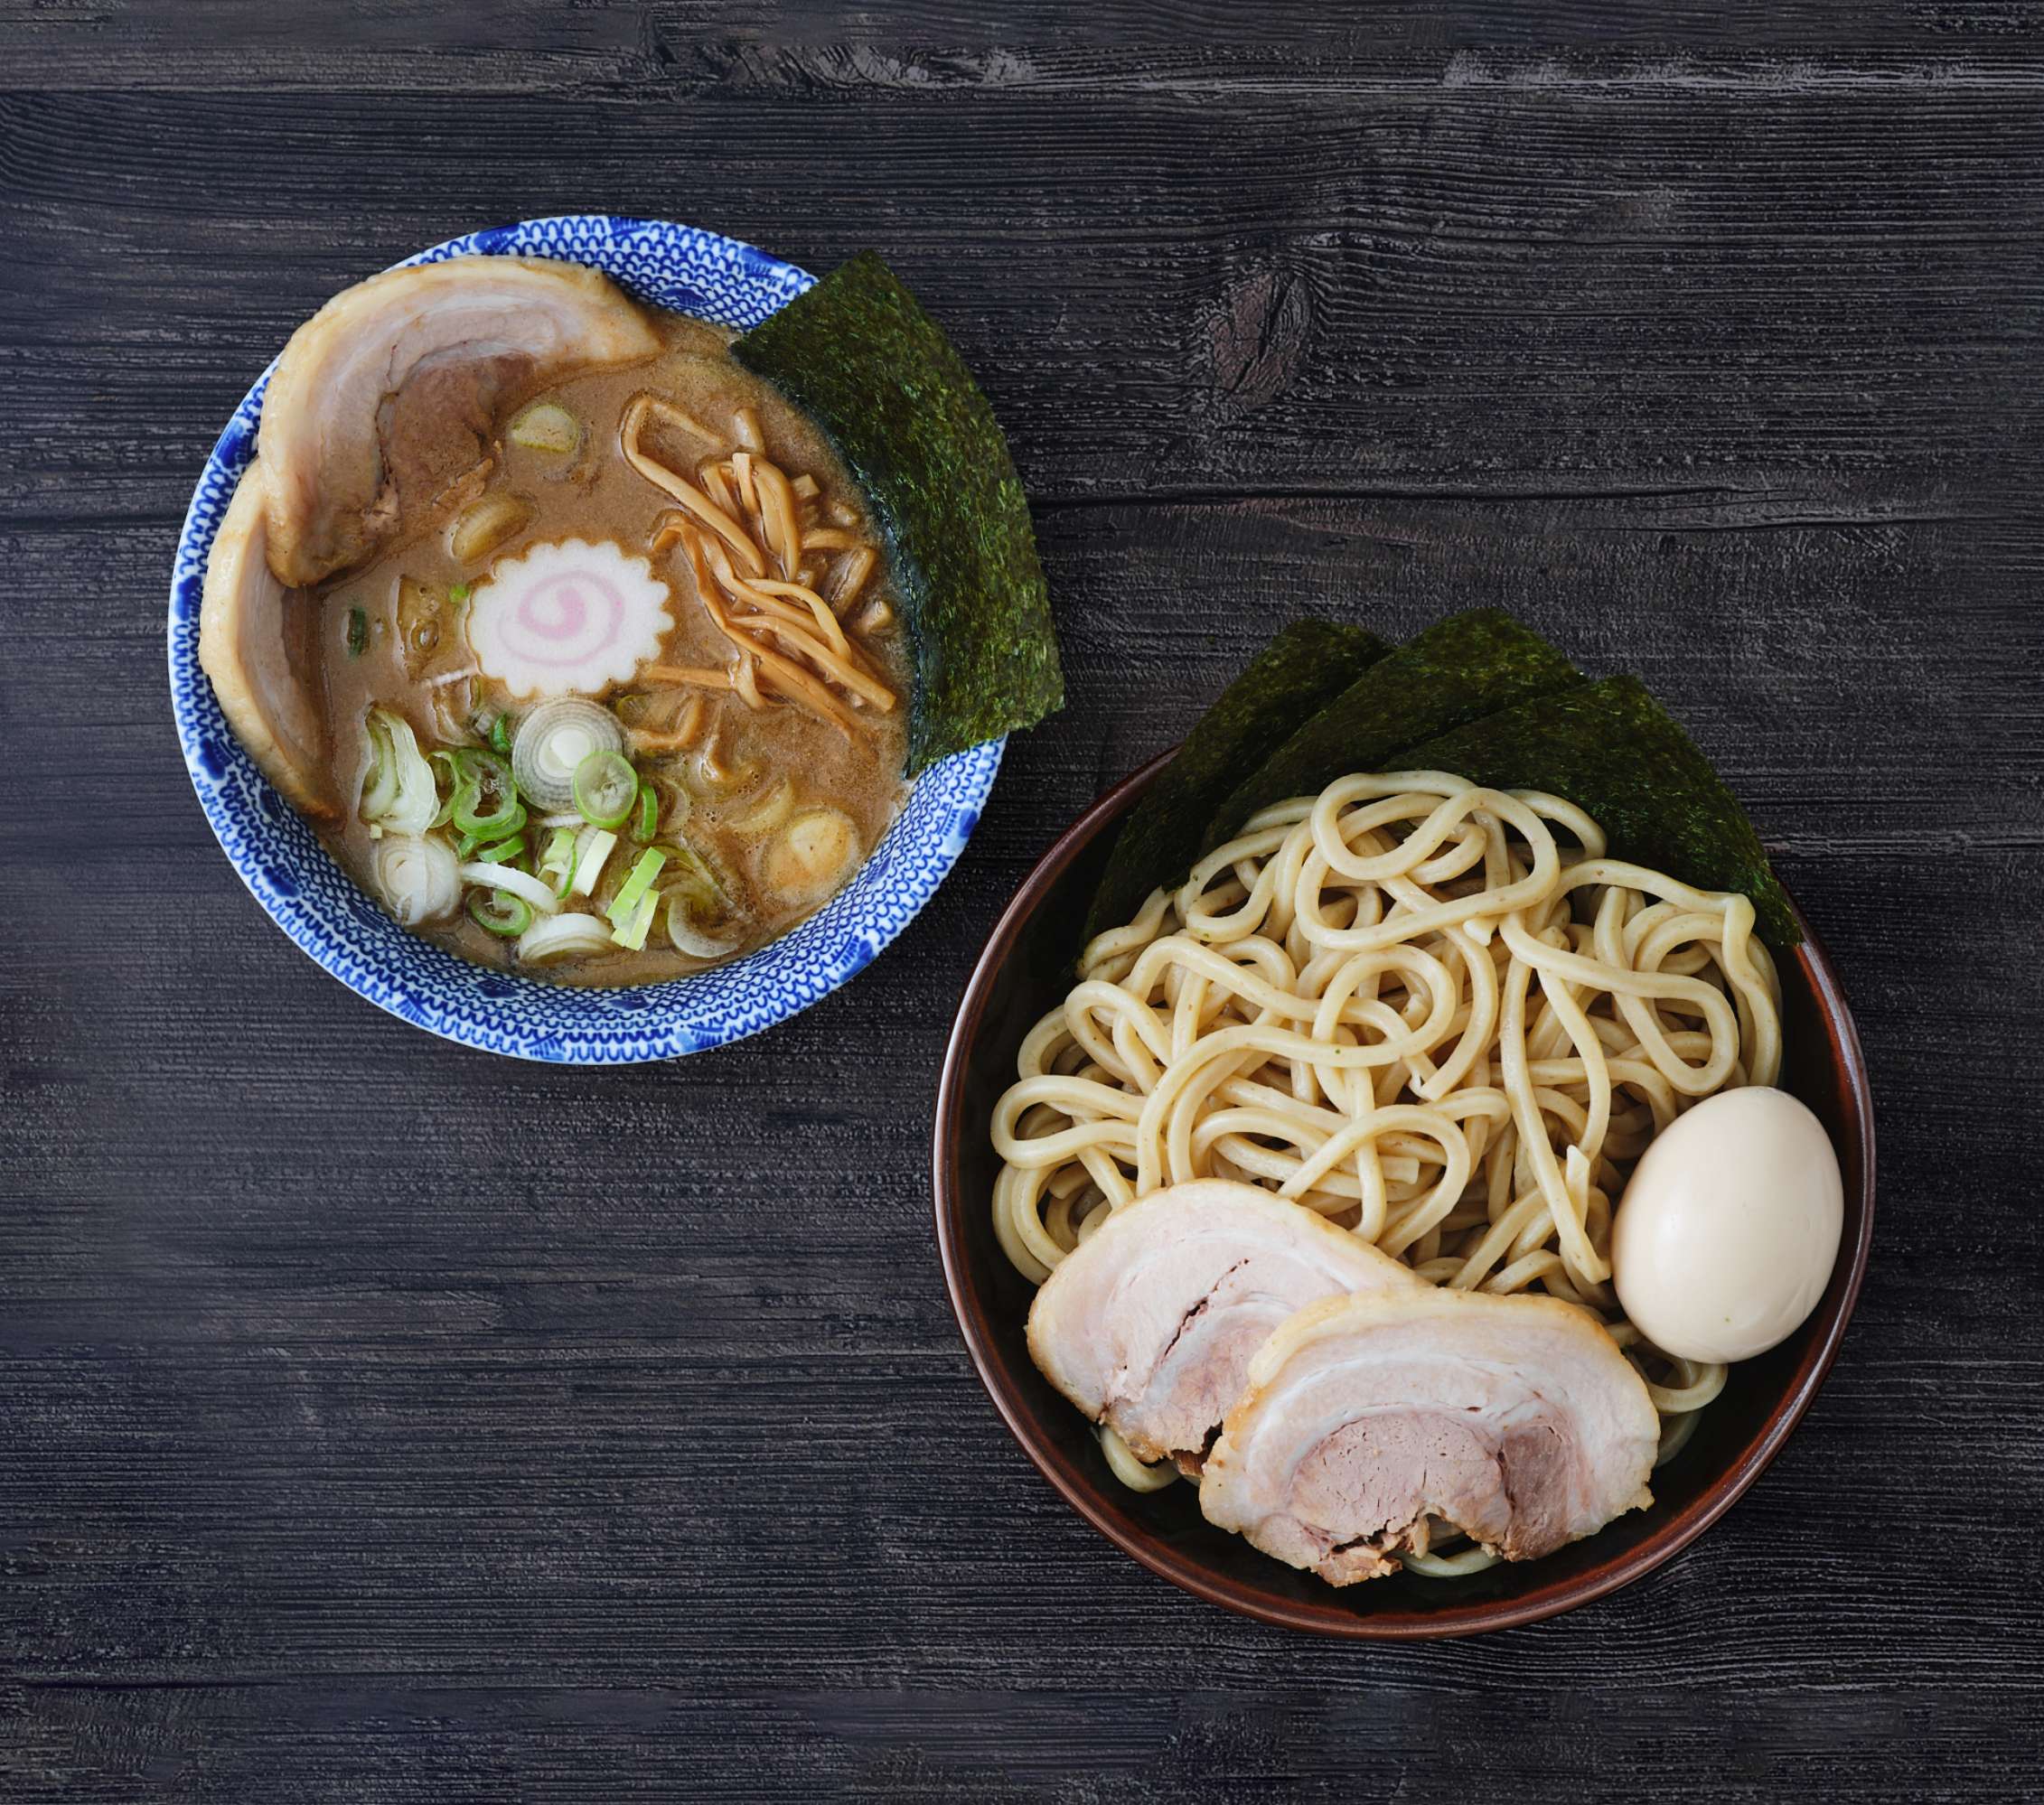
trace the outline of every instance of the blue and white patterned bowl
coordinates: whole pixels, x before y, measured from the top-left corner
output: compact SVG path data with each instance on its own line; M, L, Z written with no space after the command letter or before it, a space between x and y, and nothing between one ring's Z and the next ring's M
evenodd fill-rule
M336 865L305 822L260 774L228 726L198 663L199 610L207 555L241 472L251 459L269 370L263 373L220 437L199 482L179 541L169 603L169 675L178 736L200 800L226 855L251 892L284 931L328 972L388 1012L462 1044L533 1060L605 1065L672 1057L722 1044L773 1025L836 989L868 964L921 910L964 849L997 773L1005 741L989 741L924 772L898 818L843 893L787 935L738 962L677 980L610 990L569 987L475 967L400 930ZM406 261L418 265L475 253L546 257L598 267L635 296L744 331L814 284L809 273L734 239L667 222L600 215L571 215L491 229L445 242Z

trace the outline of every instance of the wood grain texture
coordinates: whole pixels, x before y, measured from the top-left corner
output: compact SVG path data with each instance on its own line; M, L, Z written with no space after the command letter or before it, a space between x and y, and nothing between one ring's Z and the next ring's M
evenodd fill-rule
M1758 1801L1805 1791L1891 1801L2034 1798L2044 1697L2044 1441L2036 1200L2044 986L2035 950L2044 862L2044 11L2026 4L1726 8L1399 5L1360 31L1332 9L1260 9L1247 42L1221 6L976 9L511 4L494 9L0 0L0 746L13 786L0 837L0 1797L24 1801L1332 1799ZM1745 797L1853 995L1878 1084L1882 1182L1875 1262L1839 1369L1778 1464L1697 1548L1641 1585L1572 1617L1470 1644L1367 1651L1302 1642L1197 1606L1121 1559L1058 1504L997 1424L950 1324L929 1235L925 1135L944 1030L981 934L1029 862L1098 788L1165 744L1282 618L1316 612L1397 633L1483 603L1517 609L1590 670L1636 669L1672 703ZM162 630L170 549L202 454L252 375L328 293L418 246L484 221L599 207L713 224L818 267L877 245L953 332L1012 434L1066 641L1072 699L1055 726L1017 741L972 849L933 906L867 977L763 1039L666 1068L554 1072L455 1051L391 1022L314 970L241 892L192 801L164 707Z

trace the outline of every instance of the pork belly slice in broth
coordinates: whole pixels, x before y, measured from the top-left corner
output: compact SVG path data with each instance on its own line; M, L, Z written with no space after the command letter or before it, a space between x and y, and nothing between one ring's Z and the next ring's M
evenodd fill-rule
M1659 1419L1642 1379L1602 1328L1584 1312L1556 1298L1420 1288L1329 1299L1301 1310L1263 1344L1202 1473L1200 1502L1206 1518L1271 1555L1339 1586L1398 1570L1401 1548L1423 1551L1431 1520L1445 1520L1509 1560L1541 1557L1652 1501L1646 1482L1658 1446Z
M1033 1359L1058 1389L1089 1417L1113 1428L1145 1462L1177 1456L1190 1469L1240 1390L1252 1356L1272 1332L1308 1302L1352 1291L1426 1288L1406 1267L1307 1208L1252 1185L1205 1179L1167 1188L1117 1210L1053 1271L1037 1293L1028 1317L1027 1342Z
M327 734L322 706L308 674L313 669L311 637L316 623L316 603L304 594L287 592L272 573L266 556L267 524L265 472L260 459L246 471L214 538L202 587L199 656L229 724L259 768L294 805L314 818L334 819L342 809L326 762Z
M483 463L498 413L531 391L577 369L651 357L661 343L643 313L599 272L558 263L476 256L386 272L335 295L294 333L268 385L259 432L259 451L269 478L269 558L278 577L291 586L314 585L408 530L421 510Z

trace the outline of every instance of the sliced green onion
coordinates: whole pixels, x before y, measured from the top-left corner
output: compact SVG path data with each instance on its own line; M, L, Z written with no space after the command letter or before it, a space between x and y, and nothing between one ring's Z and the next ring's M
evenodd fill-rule
M535 966L549 965L567 959L604 956L615 950L615 943L605 923L587 913L566 913L537 921L520 940L518 950L521 963Z
M730 912L732 906L727 886L701 855L692 846L685 844L661 848L668 853L674 869L669 873L670 893L686 898L699 921L714 925Z
M359 605L350 608L346 635L346 646L348 656L352 659L360 658L366 649L369 636L369 625L366 611Z
M618 945L631 950L642 949L661 900L661 893L656 889L648 888L636 901L632 909L621 921L615 905L610 912L614 926L611 938Z
M599 750L586 756L576 768L572 782L573 800L578 811L593 825L606 830L622 827L628 818L637 793L638 777L629 761L618 753Z
M509 809L487 817L472 816L464 823L463 812L463 795L469 794L473 804L473 792L457 793L452 819L455 827L474 837L478 844L487 844L519 833L528 824L528 815L522 804L514 800Z
M788 906L813 906L836 890L858 858L861 847L856 826L848 815L837 809L818 806L797 814L768 846L759 863L758 874L764 888Z
M762 781L765 769L758 759L747 759L727 764L717 756L714 743L699 752L688 765L686 781L689 789L709 800L730 800L737 798Z
M401 926L412 927L452 914L460 903L462 886L456 856L442 837L392 835L380 839L374 857L374 875L390 911Z
M732 833L747 838L761 837L779 828L792 813L794 801L794 790L792 781L783 774L764 796L751 803L744 814L727 820L725 824Z
M403 716L380 706L372 706L365 715L365 731L372 753L360 804L361 816L366 824L414 837L433 827L439 801L432 764L419 751L413 729Z
M501 890L525 901L533 910L549 917L559 912L559 902L548 884L511 865L472 862L461 865L458 872L463 880L485 891Z
M575 876L577 834L574 828L558 826L552 831L538 867L538 875L553 884L557 896L566 897Z
M504 837L522 828L527 818L508 762L495 753L473 748L461 748L452 753L459 778L452 815L453 824L463 832L475 835L486 841Z
M449 587L448 599L451 603L457 605L466 603L469 599L472 592L470 585L464 583L458 583Z
M652 841L657 829L660 814L660 797L650 781L641 780L638 795L638 822L633 837L642 843Z
M719 959L735 951L744 938L743 926L731 921L731 904L726 887L704 858L691 846L674 846L669 872L667 923L670 938L676 949L690 957L707 960Z
M475 747L455 747L445 753L458 782L479 784L486 781L500 782L508 787L515 787L507 764L492 753Z
M587 828L579 838L576 866L571 890L577 893L590 894L600 881L605 863L617 843L617 836L613 832Z
M574 804L576 774L593 753L624 753L626 743L625 730L615 714L584 697L563 696L545 700L526 713L514 735L511 752L513 775L521 793L545 810L566 809Z
M558 454L574 452L581 441L581 426L577 417L567 409L553 402L540 402L531 405L512 420L507 435L521 447Z
M640 856L606 912L614 926L623 927L635 913L641 901L650 890L667 862L667 853L652 847Z
M521 832L511 837L479 848L474 853L475 858L481 863L498 864L517 859L525 853L527 846L525 837Z
M723 936L704 932L697 921L689 895L679 889L667 892L667 923L670 941L678 951L695 959L711 960L722 959L736 949L743 934L729 928Z
M492 723L487 734L488 743L501 756L509 757L511 751L511 737L508 716L500 713Z
M473 919L490 932L503 938L514 938L523 933L533 922L533 910L524 900L503 890L495 890L486 896L472 893L468 902L468 911Z
M386 718L380 709L371 708L365 718L365 733L371 758L360 797L359 810L364 821L379 826L395 806L398 787L398 768L391 739L385 724Z

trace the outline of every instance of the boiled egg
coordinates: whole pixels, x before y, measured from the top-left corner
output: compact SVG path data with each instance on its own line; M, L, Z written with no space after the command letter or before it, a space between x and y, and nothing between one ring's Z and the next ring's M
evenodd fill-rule
M1806 1319L1824 1290L1837 1256L1842 1224L1842 1183L1837 1157L1820 1121L1802 1102L1778 1089L1749 1087L1719 1093L1689 1109L1650 1144L1633 1173L1613 1225L1613 1278L1624 1311L1646 1338L1668 1354L1702 1361L1733 1361L1756 1356L1783 1341Z

